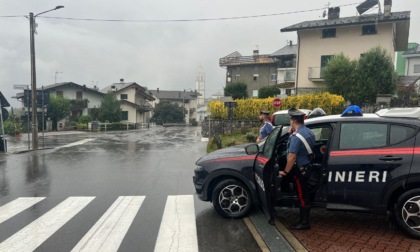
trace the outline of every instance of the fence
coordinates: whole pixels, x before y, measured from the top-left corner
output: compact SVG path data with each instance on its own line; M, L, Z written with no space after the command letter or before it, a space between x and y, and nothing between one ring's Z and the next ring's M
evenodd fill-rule
M209 137L209 135L231 134L237 132L245 132L249 131L254 128L258 127L258 129L261 125L261 121L239 120L221 120L223 119L208 120L208 119L202 122L202 136L205 137Z
M153 127L156 125L153 123L133 123L127 122L121 123L109 123L93 122L88 124L88 130L93 131L102 131L127 130L131 130L142 129L140 130L151 128L149 127Z

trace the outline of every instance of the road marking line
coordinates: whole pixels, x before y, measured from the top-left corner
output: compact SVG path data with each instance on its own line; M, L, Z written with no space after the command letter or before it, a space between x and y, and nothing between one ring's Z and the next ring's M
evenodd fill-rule
M245 223L245 224L249 230L260 248L262 252L270 252L270 250L259 233L258 232L255 227L251 221L248 217L246 217L242 219Z
M198 252L198 247L195 214L193 195L178 195L176 196L168 196L165 207L154 251L159 252L179 251L188 252Z
M58 148L65 148L74 146L79 145L81 145L94 140L96 139L90 138L86 139L84 139L76 142L61 146L57 147Z
M19 198L14 200L0 207L0 224L12 217L43 200L46 197L21 197Z
M58 205L16 233L0 244L0 251L33 251L54 233L72 218L80 211L92 201L96 197L69 197Z
M120 196L106 212L102 216L72 250L73 251L117 251L122 241L134 219L146 196Z

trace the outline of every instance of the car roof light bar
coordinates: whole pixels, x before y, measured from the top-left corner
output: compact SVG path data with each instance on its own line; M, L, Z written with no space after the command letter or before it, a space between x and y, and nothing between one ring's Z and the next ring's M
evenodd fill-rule
M363 116L363 114L361 108L355 105L353 105L348 107L347 107L341 115L343 117L359 116Z

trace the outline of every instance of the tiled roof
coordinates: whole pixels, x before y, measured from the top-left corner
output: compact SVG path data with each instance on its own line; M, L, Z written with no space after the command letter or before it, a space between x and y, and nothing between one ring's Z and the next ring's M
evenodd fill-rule
M151 93L158 98L162 100L184 100L182 99L188 100L197 99L197 96L201 95L200 93L192 91L176 91L156 90L150 90Z
M313 29L333 27L346 26L367 24L384 23L394 22L401 21L410 20L410 11L406 11L404 12L393 12L390 16L386 17L382 14L379 15L377 14L362 15L358 16L346 17L335 19L327 19L308 21L303 22L286 27L281 29L281 32L297 31L302 30L309 30Z
M75 87L83 90L83 91L95 93L101 95L105 95L98 90L91 88L87 87L86 85L82 85L72 82L63 82L61 83L57 83L45 86L43 86L43 89L47 91L48 90L53 90L60 87L70 86L71 87ZM37 90L39 90L42 88L38 87L37 86Z
M296 55L297 45L288 45L271 54L270 57L275 57L289 55Z
M139 89L141 94L143 94L143 96L150 100L154 100L149 91L146 87L142 87L142 86L135 82L122 82L120 83L114 83L100 90L101 92L106 93L110 91L114 91L118 92L119 91L127 88L131 86L134 86Z

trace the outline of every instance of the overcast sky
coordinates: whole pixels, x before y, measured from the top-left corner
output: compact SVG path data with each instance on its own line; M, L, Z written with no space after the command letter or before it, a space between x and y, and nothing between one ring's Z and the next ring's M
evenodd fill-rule
M16 15L21 17L0 17L0 90L14 107L21 105L10 97L20 90L13 90L13 84L30 84L29 20L24 16L32 12L36 14L53 8L59 4L66 7L37 17L38 33L35 37L37 81L38 87L55 83L70 81L92 87L97 84L101 89L124 78L126 82L136 82L150 89L174 90L195 89L195 75L200 65L206 74L206 98L222 90L225 83L225 70L218 65L218 59L238 50L242 55L252 55L252 51L258 48L261 54L270 54L286 45L286 40L291 40L295 43L297 39L296 32L280 33L281 28L303 21L321 19L322 10L300 13L243 19L194 22L116 22L52 19L48 17L88 19L137 20L183 20L234 17L272 14L326 8L329 2L331 7L363 2L360 0L261 0L257 1L243 0L111 0L0 0L0 16ZM410 42L420 42L419 24L420 18L419 0L394 0L392 11L411 11ZM341 16L356 16L356 5L341 7ZM377 9L370 12L377 14Z

